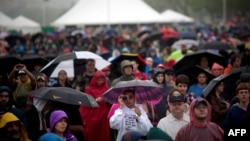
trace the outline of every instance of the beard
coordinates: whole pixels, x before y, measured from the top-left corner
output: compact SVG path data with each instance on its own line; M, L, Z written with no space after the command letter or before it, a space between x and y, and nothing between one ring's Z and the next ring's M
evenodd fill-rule
M20 141L21 139L20 140L20 135L18 131L14 131L10 132L7 138L8 138L8 141Z

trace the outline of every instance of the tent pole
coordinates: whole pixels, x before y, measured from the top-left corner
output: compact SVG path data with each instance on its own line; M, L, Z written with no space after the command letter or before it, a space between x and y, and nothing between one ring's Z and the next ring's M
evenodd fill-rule
M109 30L110 26L110 12L109 14L110 10L110 2L111 1L107 0L107 27Z

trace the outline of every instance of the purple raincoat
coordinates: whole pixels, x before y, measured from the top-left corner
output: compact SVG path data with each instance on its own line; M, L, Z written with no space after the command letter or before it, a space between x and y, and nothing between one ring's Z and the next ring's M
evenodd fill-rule
M58 121L62 119L62 118L66 118L68 121L68 117L64 111L60 110L55 110L57 111L52 112L50 118L50 131L53 132L54 132L53 129ZM77 141L76 137L72 134L70 132L67 126L65 133L64 132L64 136L66 140L67 141ZM69 127L69 122L68 125Z

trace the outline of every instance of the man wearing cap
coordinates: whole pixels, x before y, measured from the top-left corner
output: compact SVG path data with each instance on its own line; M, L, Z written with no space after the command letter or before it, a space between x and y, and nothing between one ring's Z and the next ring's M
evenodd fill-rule
M34 76L31 72L27 70L26 66L22 64L18 64L16 65L15 65L11 73L10 74L9 81L11 85L15 88L14 95L14 100L15 100L17 105L16 106L22 110L24 110L26 109L27 97L28 93L33 89L34 89L35 85L36 85L36 81ZM15 77L15 73L18 72L18 76L16 81Z
M26 130L22 122L13 114L9 112L8 112L4 114L0 120L0 141L29 141Z
M46 75L42 73L38 73L40 74L37 74L36 81L36 90L43 87L47 87L48 85L48 79ZM32 106L33 102L33 96L32 98L31 93L34 91L32 91L28 94L27 101L27 108L30 108Z
M199 97L192 101L191 105L190 106L190 123L187 124L182 127L178 132L176 136L175 141L219 141L223 141L224 133L222 129L216 124L210 121L211 113L211 107L209 103L203 98Z
M157 126L157 127L161 129L169 135L174 139L175 139L175 137L180 128L187 124L190 120L188 115L184 112L185 110L185 97L181 94L177 92L179 91L174 91L169 97L169 108L171 112L170 114L160 120Z
M119 82L122 81L129 81L134 79L133 74L133 66L129 60L124 60L121 62L121 66L122 76L121 76L117 78L112 81L111 86L113 86Z

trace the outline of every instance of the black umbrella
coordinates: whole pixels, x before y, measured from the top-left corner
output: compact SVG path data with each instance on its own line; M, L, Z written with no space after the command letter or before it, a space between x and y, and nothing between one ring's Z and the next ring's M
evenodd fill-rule
M144 38L142 42L145 43L148 41L152 41L162 39L160 38L164 35L161 33L155 33L153 34L152 34Z
M213 42L209 42L202 45L201 46L199 49L208 49L223 50L230 50L234 48L229 44L225 43L224 43L217 41L211 41Z
M211 81L210 82L207 86L203 91L203 96L206 97L207 97L214 88L218 83L223 82L224 84L224 93L227 95L223 96L226 98L224 99L231 100L235 95L235 89L237 81L240 79L240 74L241 76L242 72L246 67L243 67L233 70L229 73L228 74L219 76L215 78Z
M42 67L46 65L49 61L45 58L41 56L37 55L27 55L23 56L22 60L23 64L25 64L28 70L32 71L33 70L35 65L40 65Z
M47 54L43 57L47 59L46 60L52 61L50 60L52 60L58 56L57 54Z
M194 66L189 68L185 70L179 71L177 69L176 74L177 75L184 74L188 76L189 78L189 86L193 85L194 84L198 83L197 78L198 74L201 73L205 73L207 77L207 82L210 82L213 78L214 80L214 77L209 71L205 70L199 66L197 65Z
M138 54L134 54L124 53L117 57L112 60L111 61L111 72L112 76L111 76L112 78L111 79L117 78L118 77L122 75L121 68L121 66L120 65L123 60L137 60L137 61L139 64L139 70L143 72L145 72L146 66L146 64L143 58Z
M38 33L34 34L31 38L31 41L34 43L38 42L37 41L41 41L44 35L42 34L44 33ZM39 39L40 40L38 40L38 39Z
M226 60L223 56L206 50L200 50L196 52L193 52L195 53L185 55L185 56L174 64L173 68L177 71L181 71L193 66L198 65L199 65L200 58L204 56L208 59L209 64L210 68L212 66L214 62L216 62L221 65L225 67L227 65Z
M65 87L43 87L33 92L31 95L38 98L42 99L55 101L68 104L77 105L82 105L90 107L99 107L98 103L96 101L91 95L84 93L81 92L71 88Z
M20 35L9 35L9 36L4 39L8 42L8 43L10 47L14 47L14 46L16 43L17 38L19 40L21 40L19 41L23 44L25 44L26 41L24 37Z
M144 31L140 31L137 35L138 39L139 38L143 35L149 33L150 35L151 31L149 30L142 30Z
M15 65L21 63L21 59L18 58L13 56L6 56L4 57L0 57L0 63L1 67L0 72L1 74L5 74L10 73Z

